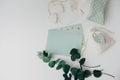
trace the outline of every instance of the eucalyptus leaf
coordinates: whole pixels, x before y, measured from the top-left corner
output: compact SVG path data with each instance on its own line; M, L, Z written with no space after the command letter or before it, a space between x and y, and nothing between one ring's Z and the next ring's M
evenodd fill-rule
M84 73L84 77L87 78L92 75L91 71L89 70L85 70Z
M70 74L69 73L69 78L67 74L63 74L63 76L65 79L63 80L71 80L72 75Z
M62 62L61 60L56 68L58 70L62 68L63 68L64 64L65 66L65 61L63 59Z
M83 58L79 61L80 65L83 65L85 62L85 58Z
M76 68L71 68L71 71L72 75L77 76L77 73L78 69Z
M44 57L42 58L43 62L47 63L48 62L51 60L51 57Z
M48 66L49 64L49 67L53 68L55 66L56 62L57 61L53 61L49 62Z
M93 73L96 78L98 78L102 76L102 72L99 70L94 70Z
M65 64L63 68L64 73L67 74L68 73L70 69L70 65L66 64Z
M75 54L77 59L79 59L81 57L80 53L76 53L78 54Z
M68 75L67 74L63 74L63 77L66 79L64 80L68 79Z
M60 70L63 66L62 65L58 65L56 68L56 70Z
M71 60L74 61L76 60L76 55L71 55Z
M48 53L45 51L43 51L43 55L46 57L48 57Z
M78 49L74 48L70 51L71 56L72 55L78 53Z
M84 80L85 78L84 77L84 73L80 68L77 73L77 78L80 80Z
M63 65L64 66L66 62L63 60L61 60L59 64Z

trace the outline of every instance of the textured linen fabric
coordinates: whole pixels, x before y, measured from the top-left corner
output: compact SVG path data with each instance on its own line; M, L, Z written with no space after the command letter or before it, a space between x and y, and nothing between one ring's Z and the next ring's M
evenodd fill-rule
M90 12L90 16L88 18L89 20L97 23L100 24L104 25L105 21L105 9L107 1L108 0L93 0L91 1Z

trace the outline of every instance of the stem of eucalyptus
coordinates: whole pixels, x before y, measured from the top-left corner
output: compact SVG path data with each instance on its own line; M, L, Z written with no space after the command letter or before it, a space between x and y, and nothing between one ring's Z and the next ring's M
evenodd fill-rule
M56 63L60 61L60 59L58 59L57 58Z
M83 65L84 67L93 68L100 67L102 65L93 66L89 66Z
M112 75L107 73L102 73L104 74L112 77L114 78L116 77Z

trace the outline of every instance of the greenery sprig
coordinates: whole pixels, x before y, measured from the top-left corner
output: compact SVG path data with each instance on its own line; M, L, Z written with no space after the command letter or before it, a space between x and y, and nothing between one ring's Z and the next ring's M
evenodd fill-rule
M100 65L96 66L88 66L84 65L84 64L86 60L86 58L81 58L81 56L78 50L79 49L73 48L70 52L72 62L73 61L79 60L79 63L80 67L79 68L73 67L72 67L63 60L59 59L55 60L52 60L52 55L48 54L46 51L40 52L39 51L38 55L43 61L44 62L49 64L47 65L51 68L54 68L57 63L56 70L61 70L62 69L64 73L63 74L64 80L72 80L72 76L74 79L75 80L85 80L85 78L87 78L91 76L92 75L97 78L101 77L103 74L106 75L110 76L114 78L115 76L112 75L107 73L104 73L103 70L96 70L96 69L92 71L88 70L89 69L84 70L83 67L93 68L100 67Z

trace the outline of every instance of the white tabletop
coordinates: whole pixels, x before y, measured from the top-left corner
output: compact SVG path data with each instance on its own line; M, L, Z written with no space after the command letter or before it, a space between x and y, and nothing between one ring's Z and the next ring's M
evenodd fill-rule
M41 51L45 49L45 45L47 40L47 30L55 27L57 27L50 23L50 22L48 18L47 6L48 4L47 0L0 0L0 80L64 80L62 76L62 71L56 71L55 69L51 69L37 57L37 53L36 52L41 50ZM114 39L116 42L109 50L104 53L100 54L94 46L91 47L92 41L93 40L89 40L89 41L86 53L84 55L88 61L88 65L96 65L100 64L101 65L100 69L104 69L104 71L111 74L116 76L116 78L114 79L108 76L103 75L102 77L97 79L93 77L93 76L85 80L119 80L120 78L120 68L119 70L120 64L119 62L120 58L120 31L120 27L119 29L120 23L120 0L109 0L108 6L106 12L106 23L104 26L108 29L114 32L115 32L114 37ZM86 25L84 28L85 31L89 31L90 28L95 26L90 26L90 27L85 24Z

